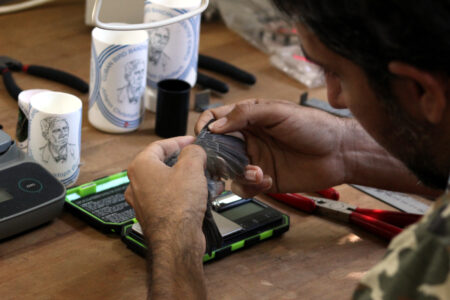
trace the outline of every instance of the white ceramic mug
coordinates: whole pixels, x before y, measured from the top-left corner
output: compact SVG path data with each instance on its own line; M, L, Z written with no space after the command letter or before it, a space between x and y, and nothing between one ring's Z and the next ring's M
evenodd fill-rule
M17 132L24 132L25 136L22 134L17 133L16 137L16 143L19 149L23 151L23 152L27 152L28 140L28 123L24 123L22 119L26 117L21 113L19 112L18 130ZM29 103L31 97L36 94L39 93L49 91L51 90L43 89L27 89L29 90L24 90L18 94L19 103L22 102Z
M92 32L92 42L90 86L88 119L91 124L99 130L115 133L127 132L137 129L141 122L144 111L143 104L143 97L146 83L148 40L148 35L146 31L114 31L95 28Z
M48 170L67 187L73 185L77 180L79 173L81 142L82 106L82 101L77 97L71 94L49 91L35 94L29 98L25 97L19 98L19 106L26 116L28 120L28 155Z
M152 111L156 112L157 83L165 79L180 79L186 81L193 87L197 79L198 50L199 44L200 20L201 20L200 14L186 20L162 27L155 28L149 30L149 39L147 81L147 89L145 97L145 104L146 108ZM152 0L145 1L144 16L144 22L153 22L175 17L196 9L201 5L202 0Z

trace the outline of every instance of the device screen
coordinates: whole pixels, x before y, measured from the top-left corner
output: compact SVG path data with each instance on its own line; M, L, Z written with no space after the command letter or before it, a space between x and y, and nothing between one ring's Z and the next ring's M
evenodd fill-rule
M227 210L221 213L221 215L233 221L237 220L242 217L247 216L252 214L263 210L264 209L262 206L258 205L253 202L249 202L244 204Z
M8 201L13 199L13 196L10 194L4 189L0 188L0 203Z

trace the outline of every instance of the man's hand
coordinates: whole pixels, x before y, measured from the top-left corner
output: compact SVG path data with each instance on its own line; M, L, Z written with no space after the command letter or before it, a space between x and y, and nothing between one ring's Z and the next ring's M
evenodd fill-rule
M130 205L134 208L137 218L141 225L149 247L149 265L150 275L149 298L154 299L202 299L206 297L206 291L204 285L202 259L205 249L205 240L202 230L202 224L206 208L207 194L207 186L204 170L206 159L206 155L202 148L191 144L195 138L187 136L154 142L137 156L128 169L130 184L125 193L125 197ZM180 152L177 163L172 167L168 167L164 162L170 155Z
M248 154L252 165L248 166L246 172L246 180L233 186L233 190L242 196L251 196L263 191L280 192L314 191L343 183L345 179L345 168L342 155L341 143L344 129L344 122L338 118L317 110L301 107L291 102L285 101L272 101L253 99L206 111L201 116L196 126L198 132L211 118L216 118L217 122L210 124L210 129L216 133L227 133L239 130L244 136L246 141Z
M187 136L154 142L137 156L128 169L128 176L130 180L130 185L125 194L127 200L134 210L146 236L150 239L154 236L180 230L180 228L190 228L201 232L202 222L206 208L207 194L207 187L204 169L206 158L205 152L199 146L189 145L194 141L194 137ZM172 167L167 166L164 162L170 155L180 152L177 163Z
M252 99L206 111L201 115L196 127L197 132L213 117L218 120L210 125L210 130L215 133L241 132L246 140L248 154L252 165L247 166L245 180L233 184L233 191L244 197L250 197L261 192L311 192L344 183L351 183L404 192L434 195L438 193L419 184L417 178L399 161L378 144L362 127L356 120L339 118L318 110L299 106L291 102Z

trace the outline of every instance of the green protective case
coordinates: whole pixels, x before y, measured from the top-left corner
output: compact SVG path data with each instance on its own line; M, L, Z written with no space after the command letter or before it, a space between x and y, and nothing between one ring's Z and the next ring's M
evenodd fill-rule
M290 222L288 215L283 214L283 223L270 229L265 230L261 232L255 233L239 241L230 243L219 249L213 250L212 254L204 254L203 259L204 263L219 259L239 250L249 247L267 239L279 236L289 229ZM122 232L122 241L134 252L144 257L146 257L147 247L143 238L138 234L132 232L132 223L123 227Z
M69 210L92 226L100 230L105 233L113 233L120 234L123 242L132 250L136 253L145 257L147 250L145 242L141 236L132 232L132 225L138 221L134 217L121 223L107 222L99 218L75 203L76 200L105 191L115 188L121 187L129 184L129 180L127 176L127 172L123 171L106 177L101 178L85 184L68 189L65 198L65 205ZM251 246L267 239L279 236L288 230L290 224L288 215L282 214L283 219L281 223L276 225L272 228L265 228L259 231L253 232L249 232L247 236L236 241L236 237L230 241L225 240L225 246L219 249L215 250L210 254L205 254L203 258L203 262L208 262L219 259L241 249Z
M86 210L73 202L83 197L84 197L124 185L128 185L129 181L126 170L106 177L100 178L88 183L68 189L65 198L66 207L73 213L94 227L106 233L120 233L123 226L137 222L136 218L132 218L126 221L120 223L108 222L101 219Z

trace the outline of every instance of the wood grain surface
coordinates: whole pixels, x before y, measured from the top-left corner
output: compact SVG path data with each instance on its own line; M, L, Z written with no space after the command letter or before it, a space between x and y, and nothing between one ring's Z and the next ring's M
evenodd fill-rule
M387 244L382 240L357 228L299 212L265 197L260 198L291 216L291 229L280 238L270 240L204 266L210 299L346 299L350 297L360 277L382 257ZM0 241L0 299L146 299L146 261L127 249L118 236L104 234L92 228L66 211L51 223L11 239ZM25 63L43 65L69 71L89 82L91 28L84 25L84 0L59 0L54 3L26 11L0 16L0 55L8 55ZM252 97L288 99L297 102L305 87L271 66L267 56L250 45L220 22L202 23L200 51L237 65L257 75L258 83L250 88L218 75L213 75L230 83L230 93L222 96L214 94L212 100L228 103ZM71 93L83 99L82 149L81 154L82 164L78 184L83 183L124 170L136 154L157 138L154 133L154 113L147 112L142 125L137 131L121 135L103 133L92 127L87 120L88 97L60 84L23 74L13 74L18 84L22 89L45 88ZM18 107L0 83L0 123L10 135L14 136ZM342 200L365 207L387 208L387 206L346 185L337 187ZM193 135L193 127L200 113L190 111L188 133ZM312 95L324 99L326 91L322 88L310 91Z

